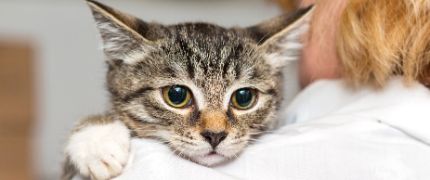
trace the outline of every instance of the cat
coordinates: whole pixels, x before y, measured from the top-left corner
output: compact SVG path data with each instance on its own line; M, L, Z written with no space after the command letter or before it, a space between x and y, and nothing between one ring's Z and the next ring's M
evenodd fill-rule
M213 166L236 158L254 138L269 129L274 127L282 99L283 85L283 69L290 62L299 59L302 47L301 36L308 30L312 7L301 9L247 28L224 28L210 23L184 23L173 25L164 25L157 23L149 23L92 0L87 0L101 35L108 66L107 79L107 87L110 94L111 108L106 114L88 117L78 123L72 132L65 149L66 158L63 179L71 179L76 174L93 179L109 179L120 174L128 160L130 138L148 138L157 139L169 146L174 152L184 158L206 166Z

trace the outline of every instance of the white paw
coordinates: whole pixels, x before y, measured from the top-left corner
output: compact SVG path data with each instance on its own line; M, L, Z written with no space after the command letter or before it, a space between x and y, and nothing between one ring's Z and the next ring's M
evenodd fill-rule
M69 142L66 147L65 151L70 157L71 162L76 166L80 174L87 177L91 177L91 179L103 180L112 178L120 174L126 165L129 155L130 133L127 127L121 121L118 121L108 124L93 125L82 129L71 136Z

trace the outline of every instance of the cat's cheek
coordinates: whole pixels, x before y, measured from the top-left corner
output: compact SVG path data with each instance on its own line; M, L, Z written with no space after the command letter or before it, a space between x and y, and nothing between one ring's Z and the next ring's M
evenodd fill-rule
M225 157L230 158L236 157L246 148L247 144L246 142L242 142L240 143L235 143L235 145L225 146L220 146L217 148L217 152Z

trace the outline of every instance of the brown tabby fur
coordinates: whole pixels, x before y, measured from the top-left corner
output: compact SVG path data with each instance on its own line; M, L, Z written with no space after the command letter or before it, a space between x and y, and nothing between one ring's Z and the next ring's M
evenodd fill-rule
M88 1L100 31L108 64L107 81L107 86L110 93L112 108L105 115L93 116L86 119L76 126L74 133L92 125L109 123L115 121L122 121L130 130L134 137L145 138L155 138L167 143L173 150L187 157L193 157L191 147L197 143L205 142L200 134L205 131L216 132L224 132L228 134L225 145L232 153L224 156L235 157L251 140L252 136L262 133L265 129L270 128L276 123L275 118L282 100L283 82L283 68L290 61L297 60L300 53L300 35L302 26L306 25L305 18L311 8L303 9L291 14L281 16L252 27L244 28L234 27L230 29L207 23L185 23L173 25L163 25L156 23L148 23L113 9L95 1ZM161 88L179 84L187 87L193 92L193 105L180 111L167 106L160 96ZM258 102L253 110L243 111L232 108L228 102L232 89L244 87L252 88L258 91ZM68 161L64 170L71 172L73 162ZM66 172L64 178L73 177ZM276 57L270 59L266 56Z

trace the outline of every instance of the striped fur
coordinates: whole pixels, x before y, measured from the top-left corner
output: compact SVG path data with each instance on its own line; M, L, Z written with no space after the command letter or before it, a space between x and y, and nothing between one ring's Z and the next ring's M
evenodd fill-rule
M251 141L253 136L263 133L265 129L272 127L282 99L282 69L290 60L296 60L300 54L300 35L306 31L310 8L301 10L289 15L282 16L250 28L226 28L206 23L186 23L174 25L165 25L144 22L94 1L89 3L101 34L108 65L107 84L111 97L112 109L102 119L120 120L128 127L134 137L159 139L167 144L176 152L183 157L205 165L214 165L237 156ZM169 106L164 102L161 93L161 88L173 85L180 85L188 87L192 91L194 104L187 109L176 109ZM233 92L245 86L258 90L258 99L254 107L246 111L234 109L230 105L230 98ZM214 150L200 133L208 130L227 133L227 137ZM206 154L215 151L220 155L218 159L206 159ZM83 121L78 127L80 129L91 126L91 122Z

